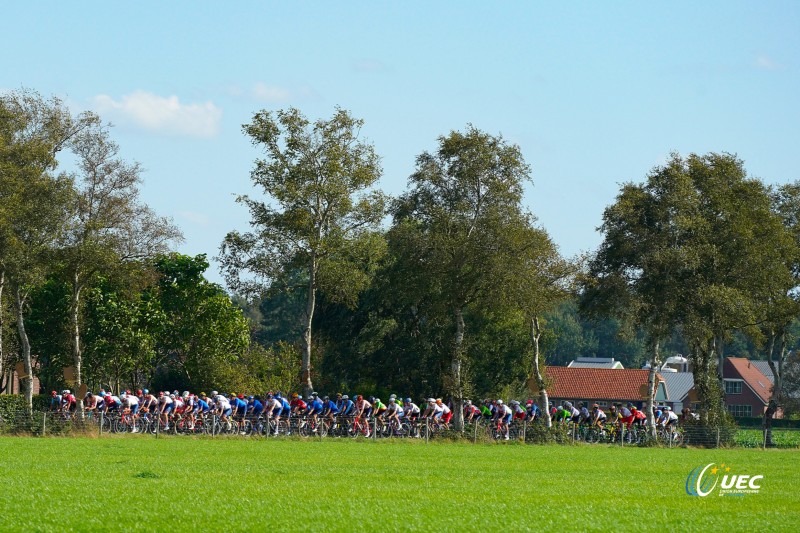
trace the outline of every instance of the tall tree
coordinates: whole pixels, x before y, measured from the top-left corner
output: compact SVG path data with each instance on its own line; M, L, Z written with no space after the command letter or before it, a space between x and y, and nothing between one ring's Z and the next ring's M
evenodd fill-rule
M518 244L514 239L515 232L510 230L526 224L528 218L520 206L524 182L530 179L530 170L517 146L507 144L502 137L489 135L469 125L465 132L454 131L439 138L439 147L436 153L425 152L417 158L416 170L409 179L410 190L399 199L394 209L394 223L389 239L394 249L392 256L401 258L407 267L403 270L407 278L402 282L406 289L431 300L454 324L451 345L447 355L446 389L454 400L454 420L457 426L463 425L462 403L469 388L469 380L464 373L466 324L465 312L470 304L502 294L503 281L507 278Z
M54 249L66 230L69 208L75 200L72 181L68 176L52 174L57 166L57 153L83 131L97 124L97 117L88 113L73 116L58 98L46 100L31 91L19 91L0 95L0 199L0 261L6 274L15 306L16 320L22 358L27 376L22 382L29 408L32 408L32 387L33 367L29 340L25 327L25 314L31 288L43 280L49 267Z
M725 342L736 329L753 332L761 319L758 303L772 287L768 280L781 274L783 252L775 252L794 245L787 237L781 222L774 212L767 188L762 182L747 177L742 161L732 155L711 153L703 156L692 154L686 159L674 153L666 164L653 170L644 184L626 184L614 204L605 210L602 228L604 240L590 266L590 274L584 286L583 309L612 313L641 327L646 331L653 354L651 369L657 366L660 343L679 326L690 346L696 388L701 404L701 417L704 422L716 423L721 415L721 376Z
M313 339L312 332L318 290L327 293L331 299L355 302L355 296L367 286L369 279L359 266L382 251L382 243L370 230L376 228L385 213L385 196L372 188L381 175L379 160L372 145L358 138L364 121L353 118L346 110L337 109L332 118L312 123L295 108L275 113L260 111L243 128L254 145L264 150L265 158L257 160L251 175L253 183L270 197L265 201L244 195L237 199L250 210L252 233L230 232L221 245L221 263L228 285L239 293L259 293L266 287L305 290L305 311L302 317L302 388L307 395L313 389L311 369ZM294 272L302 272L305 281L301 286L281 283Z
M141 166L137 163L128 163L119 158L119 146L110 139L107 127L95 127L84 131L74 139L71 145L76 156L79 170L76 181L77 195L63 249L66 276L72 288L70 313L73 360L77 387L83 382L80 308L83 291L97 272L110 270L127 261L148 259L167 252L170 244L178 242L182 239L181 233L168 219L158 216L139 199L139 187L141 183Z

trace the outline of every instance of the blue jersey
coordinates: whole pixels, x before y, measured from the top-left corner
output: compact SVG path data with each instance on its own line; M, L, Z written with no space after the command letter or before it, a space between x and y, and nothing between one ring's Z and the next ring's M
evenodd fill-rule
M355 407L354 401L348 399L348 400L343 401L342 405L340 409L340 413L346 416L352 415Z
M209 405L208 404L205 400L199 399L196 402L196 410L201 411L203 412L201 413L207 413L210 409Z
M287 415L289 414L291 410L291 406L289 402L284 398L280 398L281 405L282 409L282 413Z
M322 401L317 398L312 402L308 405L308 414L310 414L321 413L323 409L323 405Z
M339 413L340 410L336 403L330 400L328 400L324 405L324 409L335 414Z
M238 414L245 414L247 410L247 403L241 399L235 398L231 403L231 408L237 411Z
M262 403L259 400L255 399L248 404L248 413L253 415L257 415L261 414L264 408Z

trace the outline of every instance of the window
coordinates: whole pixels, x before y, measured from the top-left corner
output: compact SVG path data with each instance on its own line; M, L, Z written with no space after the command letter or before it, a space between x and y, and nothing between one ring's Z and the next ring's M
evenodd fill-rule
M742 380L724 380L725 388L725 394L742 394Z
M730 414L735 417L752 417L752 405L728 405L727 408Z

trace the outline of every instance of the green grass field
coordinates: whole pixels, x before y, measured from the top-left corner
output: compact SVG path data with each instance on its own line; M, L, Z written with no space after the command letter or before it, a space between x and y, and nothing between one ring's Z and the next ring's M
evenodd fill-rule
M780 531L795 530L800 522L800 452L789 450L710 450L625 448L601 446L549 446L371 441L326 441L163 438L129 436L100 438L0 438L0 529L11 531L215 531L314 530L359 531L432 530L436 531L547 530ZM687 476L693 468L710 463L727 463L736 473L765 475L760 493L737 497L689 497L684 490Z

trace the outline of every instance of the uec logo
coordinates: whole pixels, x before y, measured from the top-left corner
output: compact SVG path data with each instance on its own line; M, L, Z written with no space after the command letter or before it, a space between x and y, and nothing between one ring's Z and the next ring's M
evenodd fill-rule
M697 467L689 473L686 482L686 493L691 496L705 497L712 493L719 483L720 491L720 496L729 495L742 495L750 493L758 493L761 485L756 482L763 479L764 475L755 475L757 476L728 474L731 469L723 464L718 468L714 462L702 467Z

